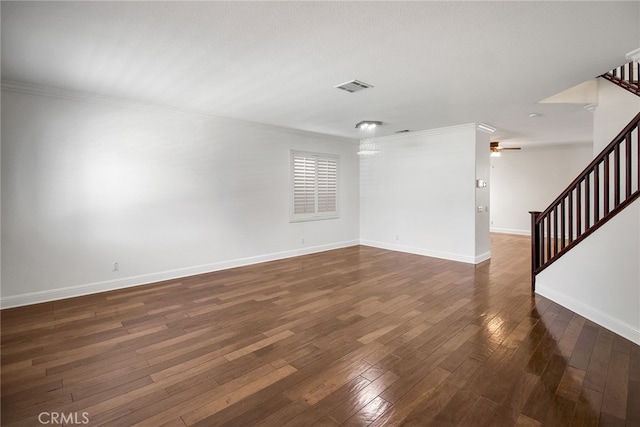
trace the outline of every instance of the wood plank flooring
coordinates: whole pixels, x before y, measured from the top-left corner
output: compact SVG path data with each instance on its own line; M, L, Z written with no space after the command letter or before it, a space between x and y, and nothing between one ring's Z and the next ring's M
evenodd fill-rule
M640 426L640 347L548 300L530 294L528 237L492 235L492 260L476 266L359 246L122 290L2 311L2 426L55 425L72 416L93 426L207 426L212 425L257 426L485 426Z

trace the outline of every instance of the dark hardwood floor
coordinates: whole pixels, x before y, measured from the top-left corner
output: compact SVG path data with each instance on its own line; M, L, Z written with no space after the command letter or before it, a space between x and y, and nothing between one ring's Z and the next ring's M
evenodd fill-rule
M492 235L492 260L476 266L366 247L354 247L122 290L2 311L2 426L39 425L39 421L60 421L63 415L92 426L170 426L199 425L321 426L404 425L427 426L557 426L640 426L640 347L550 301L530 294L528 237Z

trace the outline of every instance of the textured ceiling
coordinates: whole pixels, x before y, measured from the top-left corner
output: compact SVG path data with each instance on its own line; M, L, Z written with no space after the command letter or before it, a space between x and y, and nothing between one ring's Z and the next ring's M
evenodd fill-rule
M219 116L336 135L357 138L355 123L367 119L383 121L382 135L403 129L421 130L472 122L486 122L498 128L497 137L508 143L578 142L591 140L592 116L580 105L536 103L623 63L627 52L640 47L640 2L61 2L2 2L2 79L152 103ZM351 94L332 87L356 78L376 87ZM535 120L527 117L532 111L543 115Z

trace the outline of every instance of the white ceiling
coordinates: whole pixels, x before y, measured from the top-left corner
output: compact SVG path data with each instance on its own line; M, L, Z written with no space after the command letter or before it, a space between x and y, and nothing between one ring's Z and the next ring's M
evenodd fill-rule
M353 138L359 137L354 124L365 119L384 121L382 136L401 129L422 130L473 122L485 122L499 129L495 136L505 144L583 142L592 139L592 114L577 104L537 104L541 100L590 79L625 62L625 53L640 47L640 2L165 2L2 2L2 79L158 104L207 114ZM356 78L376 87L351 94L332 87ZM532 111L543 115L535 119L527 117Z

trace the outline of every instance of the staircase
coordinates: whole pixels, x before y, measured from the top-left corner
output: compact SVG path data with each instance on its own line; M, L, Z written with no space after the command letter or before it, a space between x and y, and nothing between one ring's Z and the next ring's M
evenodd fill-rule
M623 88L636 95L640 96L640 88L639 81L640 79L638 63L636 62L630 62L599 76Z
M631 121L613 140L543 212L531 211L532 291L535 291L535 279L538 274L640 197L640 112ZM640 88L638 84L638 63L631 62L600 76L640 97Z

